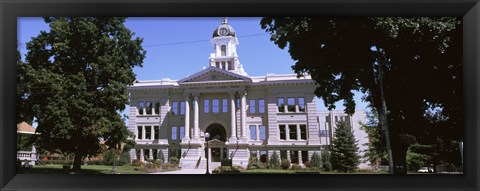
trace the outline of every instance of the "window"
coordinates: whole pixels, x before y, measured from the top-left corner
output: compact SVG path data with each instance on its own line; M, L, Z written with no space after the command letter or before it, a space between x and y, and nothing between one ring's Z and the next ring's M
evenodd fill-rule
M291 125L287 126L289 127L289 132L290 138L289 136L290 140L297 140L297 132L296 125Z
M320 130L319 136L322 137L329 137L329 131L327 130Z
M285 106L284 98L278 98L277 107L278 105L278 111L281 112L285 112L284 104Z
M240 107L240 100L238 97L236 100L236 108L239 109Z
M144 160L147 161L149 160L150 153L150 149L143 149L144 151Z
M183 100L181 103L180 101L180 115L185 115L185 112L186 104Z
M222 45L221 48L221 56L226 56L226 45Z
M295 112L295 98L287 98L287 102L288 106L287 105L288 112Z
M204 102L204 113L209 113L210 109L209 111L209 104L210 106L209 102L210 103L208 99L205 99Z
M256 111L255 99L250 99L249 104L250 102L249 107L250 105L249 109L249 112L253 114L257 112Z
M227 113L228 111L228 99L222 99L222 111L223 113Z
M228 70L234 70L234 67L231 61L227 61L228 66Z
M265 150L260 150L260 160L262 163L266 163L267 161L268 156L267 155L267 151Z
M144 107L145 107L144 102L139 102L138 109L137 107L139 115L143 115L143 111Z
M300 136L302 140L306 140L307 138L306 125L302 124L301 126L300 124Z
M225 62L221 62L222 64L222 69L226 70L226 63Z
M184 126L180 126L179 129L179 133L180 137L178 138L183 139L181 138L185 137L185 127Z
M280 153L280 159L283 160L287 160L288 158L287 159L288 155L287 157L287 151L285 150L281 150Z
M220 68L220 63L218 62L216 62L216 67L219 68Z
M291 163L297 163L298 165L298 151L292 151L291 149L290 154Z
M212 99L212 113L219 113L219 109L220 105L219 106L220 102L219 104L219 99Z
M280 136L280 140L286 140L286 126L284 125L279 125Z
M308 151L301 151L302 157L302 161L303 163L307 162L309 157L308 156Z
M155 104L155 114L158 114L156 115L160 114L160 104L161 103L157 102Z
M299 111L301 112L305 112L305 101L303 97L299 97L298 99Z
M147 101L146 104L146 114L151 115L152 114L152 110L153 106L152 102Z
M173 126L171 129L171 139L172 141L177 140L177 127Z
M141 140L143 136L142 135L143 131L141 130L143 129L142 126L138 126L137 128L138 134L137 139Z
M265 113L265 99L259 99L258 101L259 113Z
M171 108L172 115L177 115L178 113L178 102L172 102L172 110Z
M154 135L154 139L158 140L159 138L159 126L154 126L154 133L153 131Z
M158 153L158 149L152 149L153 153L153 159L156 160L157 160Z
M250 125L249 129L250 127L250 139L253 140L257 140L256 131L256 126L254 125Z
M147 140L151 139L151 126L145 126L145 137Z
M260 126L259 127L259 136L260 140L266 140L266 127L262 125Z

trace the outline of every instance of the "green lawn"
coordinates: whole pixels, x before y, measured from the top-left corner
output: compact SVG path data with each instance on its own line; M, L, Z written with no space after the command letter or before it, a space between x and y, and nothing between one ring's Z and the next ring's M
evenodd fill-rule
M62 165L46 164L48 165L37 165L31 168L25 169L24 168L20 169L18 173L21 174L66 174L62 168ZM110 174L112 169L112 166L97 165L83 165L80 171L76 174ZM138 167L130 166L116 166L116 172L119 174L148 174L142 170L135 170L133 169Z

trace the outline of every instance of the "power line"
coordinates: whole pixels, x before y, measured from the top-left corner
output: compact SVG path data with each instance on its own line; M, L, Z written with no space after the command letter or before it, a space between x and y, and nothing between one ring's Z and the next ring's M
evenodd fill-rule
M165 46L172 45L185 44L196 43L203 42L207 42L211 40L195 40L193 41L189 41L177 42L165 43L159 44L145 45L142 47L150 47ZM238 36L238 38L251 37L258 36L269 35L269 33L258 33L260 34L256 34L246 35Z

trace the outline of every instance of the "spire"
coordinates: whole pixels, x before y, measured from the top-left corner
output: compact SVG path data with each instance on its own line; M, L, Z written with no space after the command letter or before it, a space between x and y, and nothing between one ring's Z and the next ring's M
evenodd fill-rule
M223 17L222 24L228 24L228 18L227 17Z

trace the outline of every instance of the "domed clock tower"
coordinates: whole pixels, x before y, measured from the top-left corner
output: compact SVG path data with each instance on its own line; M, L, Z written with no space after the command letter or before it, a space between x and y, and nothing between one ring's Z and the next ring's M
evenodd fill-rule
M239 43L235 31L232 26L229 25L226 16L220 25L215 29L213 33L211 42L213 46L214 52L210 54L210 66L216 67L224 70L238 74L247 76L247 74L244 70L238 59L238 56L236 51L236 47Z

